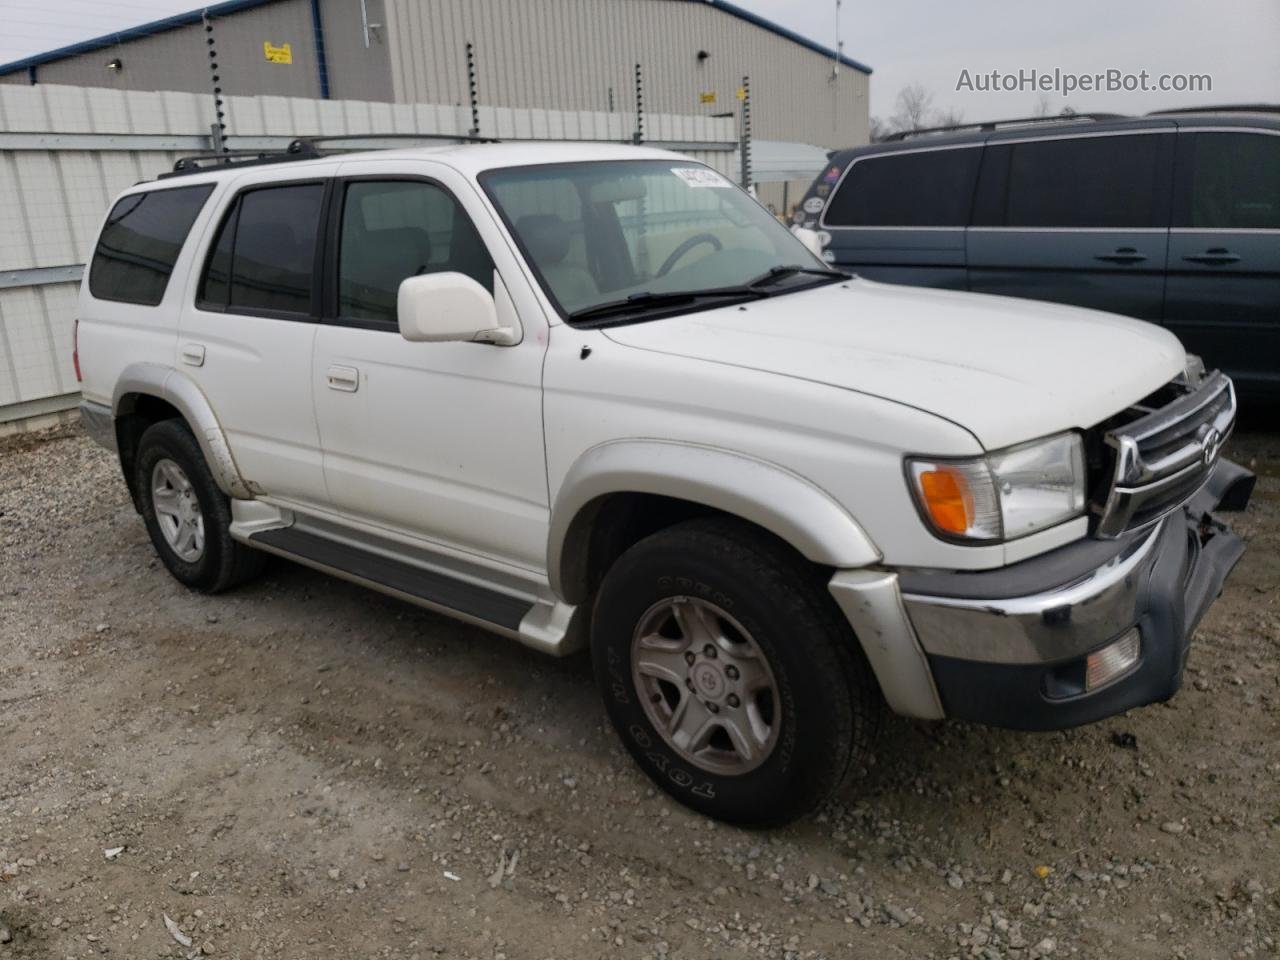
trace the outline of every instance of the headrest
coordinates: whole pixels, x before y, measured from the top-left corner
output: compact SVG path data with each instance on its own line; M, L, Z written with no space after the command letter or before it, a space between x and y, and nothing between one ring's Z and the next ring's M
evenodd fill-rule
M556 214L530 214L520 218L516 223L517 232L524 241L534 261L540 266L550 266L560 263L568 253L570 242L570 233L568 225Z

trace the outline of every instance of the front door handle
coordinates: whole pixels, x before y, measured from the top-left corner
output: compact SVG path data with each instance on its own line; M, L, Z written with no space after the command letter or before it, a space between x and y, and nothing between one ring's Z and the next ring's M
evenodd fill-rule
M327 370L327 381L330 389L345 392L356 392L359 385L359 372L357 368L344 365L331 365Z
M204 345L196 343L184 343L180 351L182 361L188 365L199 367L203 365L205 358L205 349Z
M1209 249L1199 254L1183 256L1184 261L1203 264L1216 265L1228 264L1238 262L1241 258L1225 248L1218 247Z
M1095 255L1094 259L1101 261L1124 264L1125 263L1135 263L1144 261L1148 258L1132 247L1119 247L1114 252L1107 254Z

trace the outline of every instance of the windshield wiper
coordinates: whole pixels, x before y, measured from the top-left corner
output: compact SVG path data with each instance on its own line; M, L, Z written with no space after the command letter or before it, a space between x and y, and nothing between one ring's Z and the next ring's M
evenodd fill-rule
M757 289L771 284L782 279L800 274L828 277L834 280L839 279L844 280L851 279L851 275L842 271L828 268L804 266L796 264L776 266L745 284L747 288Z
M691 303L704 299L758 299L770 295L764 290L745 285L696 290L661 292L642 291L618 300L603 303L570 312L568 318L575 321L599 319L632 312Z

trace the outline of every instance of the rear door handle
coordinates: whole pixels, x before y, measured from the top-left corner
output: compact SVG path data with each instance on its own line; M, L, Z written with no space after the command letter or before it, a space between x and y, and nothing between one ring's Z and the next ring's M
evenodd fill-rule
M1138 252L1134 247L1119 247L1114 252L1107 254L1095 255L1094 259L1105 262L1120 263L1133 263L1145 261L1148 257Z
M345 392L356 392L359 385L359 372L357 368L344 365L331 365L327 370L327 381L330 389Z
M1199 254L1183 256L1184 261L1196 263L1215 265L1228 264L1238 262L1241 258L1225 248L1211 248Z
M196 343L185 343L181 349L181 357L183 362L188 365L199 367L203 365L205 358L205 349L204 345Z

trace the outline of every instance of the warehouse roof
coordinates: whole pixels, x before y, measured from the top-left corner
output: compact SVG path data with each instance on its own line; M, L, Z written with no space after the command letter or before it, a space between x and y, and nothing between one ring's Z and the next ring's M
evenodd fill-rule
M0 65L0 76L23 70L29 70L44 64L114 46L121 43L201 22L203 15L213 17L226 16L242 10L263 6L276 0L226 0L220 3L164 18ZM686 0L690 2L705 3L726 13L780 36L868 75L873 71L870 67L807 38L772 21L746 10L727 0Z

